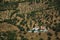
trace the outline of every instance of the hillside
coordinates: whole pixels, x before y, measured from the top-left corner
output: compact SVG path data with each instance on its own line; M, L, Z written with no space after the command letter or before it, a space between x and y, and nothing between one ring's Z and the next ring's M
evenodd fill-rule
M58 1L54 0L1 0L0 3L0 40L60 40L60 4L59 3L60 1L56 0ZM32 33L26 32L31 29L35 26L38 25L39 27L43 25L46 26L47 30L49 27L49 31L45 33L44 32L38 33Z

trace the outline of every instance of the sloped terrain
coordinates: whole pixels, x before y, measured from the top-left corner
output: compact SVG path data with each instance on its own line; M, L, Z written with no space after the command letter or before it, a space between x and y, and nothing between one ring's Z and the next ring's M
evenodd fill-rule
M53 0L14 0L16 1L12 0L1 0L0 3L0 40L60 40L60 8L59 1ZM49 28L48 32L44 33L45 32L37 33L29 33L28 30L29 30L36 26L37 25L40 27L42 25L46 26L46 28Z

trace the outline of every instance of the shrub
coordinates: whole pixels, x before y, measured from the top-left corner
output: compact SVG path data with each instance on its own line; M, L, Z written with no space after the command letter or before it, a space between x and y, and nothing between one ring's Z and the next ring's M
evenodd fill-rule
M28 22L26 20L22 20L20 23L20 24L24 25Z
M8 35L8 40L15 40L16 38L16 32L14 31L10 32L9 30Z
M6 22L10 24L15 25L16 24L16 20L18 19L14 18L16 19L5 19L4 22Z
M30 30L27 26L27 31L29 31Z
M58 37L56 37L56 40L60 40L60 38Z
M49 31L47 34L48 36L52 36L52 35Z
M26 17L23 15L25 14L16 14L16 16L18 16L22 18Z
M43 40L43 38L38 39L41 40Z
M48 36L48 40L51 40L50 36L49 38Z
M7 38L7 33L3 32L0 32L0 40L6 40L8 39L4 39Z
M60 32L60 23L57 23L55 31L58 32Z
M59 33L55 32L55 36L59 35L57 34Z
M19 12L19 10L15 10L12 14L11 12L10 19L14 14Z
M3 0L0 0L0 2L3 2Z
M18 25L17 27L21 30L19 31L24 31L26 30L22 27Z
M36 0L36 3L40 3L40 0Z
M22 37L21 40L29 40L26 38Z
M43 24L40 20L38 23L39 26L43 25Z

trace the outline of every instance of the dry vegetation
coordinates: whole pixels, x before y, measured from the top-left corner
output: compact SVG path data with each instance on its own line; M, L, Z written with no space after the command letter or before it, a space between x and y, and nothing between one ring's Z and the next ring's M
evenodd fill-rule
M0 40L60 40L60 6L58 5L59 6L55 6L58 4L56 0L14 0L16 1L12 0L1 0L0 3ZM33 28L36 24L37 25L40 27L41 25L45 25L47 29L48 28L49 28L49 32L45 33L41 32L43 33L28 33L27 31Z

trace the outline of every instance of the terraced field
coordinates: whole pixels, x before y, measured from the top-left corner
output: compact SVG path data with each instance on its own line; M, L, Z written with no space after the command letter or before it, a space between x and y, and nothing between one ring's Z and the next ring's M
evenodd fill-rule
M60 1L56 0L58 1L54 0L1 0L0 3L0 40L60 40L60 7L59 3ZM32 33L34 32L29 33L28 30L32 29L33 27L38 26L40 27L44 25L45 27L46 25L47 30L49 28L48 32Z

